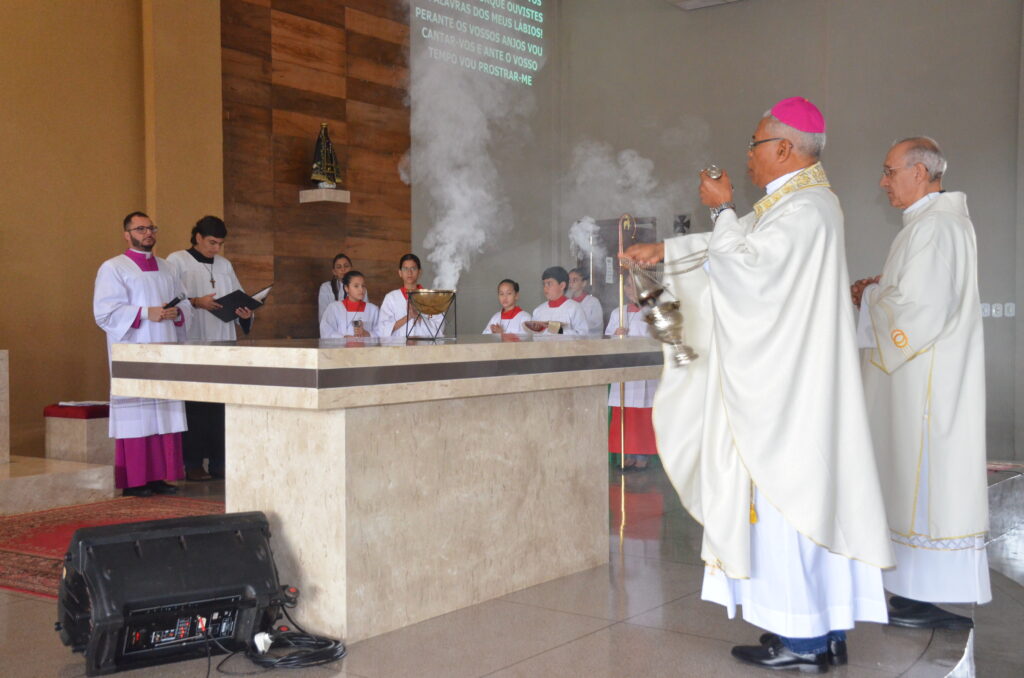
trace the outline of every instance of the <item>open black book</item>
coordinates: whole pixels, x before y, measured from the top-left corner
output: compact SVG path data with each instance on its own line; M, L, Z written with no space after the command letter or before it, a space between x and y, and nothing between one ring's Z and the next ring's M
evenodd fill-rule
M235 291L214 300L221 308L209 312L224 322L232 322L237 319L236 309L244 307L254 311L261 306L274 285L270 285L250 296L240 290Z

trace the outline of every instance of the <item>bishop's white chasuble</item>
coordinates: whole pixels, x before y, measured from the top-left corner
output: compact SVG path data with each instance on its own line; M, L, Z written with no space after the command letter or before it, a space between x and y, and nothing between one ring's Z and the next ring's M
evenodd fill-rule
M963 192L932 194L904 212L904 227L894 239L878 284L865 291L862 311L869 314L874 347L863 352L863 377L876 454L898 566L885 576L887 588L905 597L932 602L987 602L991 598L984 541L988 525L986 466L984 350L978 286L975 236Z
M687 510L704 526L702 557L708 565L704 596L730 608L742 604L745 619L784 636L808 637L851 626L854 620L887 621L880 569L894 565L863 399L846 267L842 212L819 163L800 172L756 204L754 213L739 218L729 209L719 216L713 233L684 236L665 241L665 262L671 270L672 260L707 248L707 269L666 278L670 290L681 302L688 342L701 356L686 368L666 366L654 403L654 423L662 461ZM756 546L768 544L782 569L770 567ZM796 595L776 576L784 572L804 588Z

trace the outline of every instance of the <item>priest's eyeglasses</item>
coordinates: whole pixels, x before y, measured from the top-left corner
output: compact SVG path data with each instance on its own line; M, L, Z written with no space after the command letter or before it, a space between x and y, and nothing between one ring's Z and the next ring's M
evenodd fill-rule
M748 147L748 151L752 151L755 147L761 144L773 141L779 141L785 139L781 137L776 137L774 138L769 138L758 140L753 140L749 143Z
M154 225L155 226L141 226L128 229L129 231L141 234L144 233L152 233L154 234L158 232L158 227Z
M896 172L902 169L907 169L907 166L899 167L895 167L883 166L882 171L883 176L887 178L892 178Z

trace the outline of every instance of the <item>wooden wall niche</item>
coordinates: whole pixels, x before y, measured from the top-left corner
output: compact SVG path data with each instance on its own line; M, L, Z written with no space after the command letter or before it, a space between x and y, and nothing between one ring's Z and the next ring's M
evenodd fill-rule
M409 109L405 104L409 41L408 13L401 0L221 0L225 218L229 229L228 254L245 289L254 291L274 281L275 289L254 327L254 338L317 337L316 295L320 284L330 278L331 258L344 251L367 277L370 299L378 304L386 292L398 286L397 261L411 243L411 189L400 180L397 167L410 142ZM351 203L298 203L300 190L314 186L309 179L315 141L321 122L327 122L342 171L341 187L351 192Z

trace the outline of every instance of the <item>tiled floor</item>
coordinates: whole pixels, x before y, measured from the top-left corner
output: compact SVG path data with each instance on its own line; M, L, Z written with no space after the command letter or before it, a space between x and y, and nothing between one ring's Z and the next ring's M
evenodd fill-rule
M768 672L740 665L728 655L733 644L755 642L759 630L738 619L729 621L721 607L700 600L699 526L688 517L660 469L627 475L624 492L617 473L611 472L610 563L352 645L344 662L289 673L301 677L399 678L403 676L456 678L464 676L583 678L689 676L700 677L765 676ZM945 676L960 661L966 641L965 633L917 631L863 623L850 633L850 665L831 672L832 676L875 678L903 676L918 678ZM82 658L61 645L54 630L55 602L0 590L0 676L11 678L85 675ZM993 571L994 602L978 609L975 647L977 676L992 678L1024 676L1024 587ZM127 675L162 677L203 677L208 669L205 659L137 670ZM224 483L205 483L188 486L188 495L222 496ZM225 667L236 674L256 668L242 658L235 658ZM301 624L301 603L296 616Z

